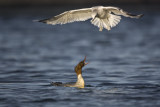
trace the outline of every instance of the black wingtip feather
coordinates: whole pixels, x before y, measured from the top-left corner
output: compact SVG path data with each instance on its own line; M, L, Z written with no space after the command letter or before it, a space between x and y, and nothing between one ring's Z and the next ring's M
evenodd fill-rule
M48 19L42 19L44 20L39 20L38 22L46 23Z
M144 16L144 14L137 15L140 17L138 18L140 18Z
M33 20L33 22L38 22L47 23L47 20L49 19L44 19L42 20Z
M130 13L126 13L129 15L134 18L140 18L144 16L144 14L136 15Z

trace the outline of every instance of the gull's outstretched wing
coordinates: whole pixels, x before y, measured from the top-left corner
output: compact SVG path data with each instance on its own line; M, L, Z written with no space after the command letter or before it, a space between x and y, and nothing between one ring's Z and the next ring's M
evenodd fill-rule
M134 15L123 10L117 7L104 7L104 10L112 12L116 15L122 15L126 17L135 18L139 18L143 16L143 14L138 15Z
M38 21L41 22L54 25L57 24L63 24L70 23L76 21L84 21L91 18L92 16L91 17L92 9L93 8L83 8L85 9L80 9L67 11L63 13L48 19L40 20Z

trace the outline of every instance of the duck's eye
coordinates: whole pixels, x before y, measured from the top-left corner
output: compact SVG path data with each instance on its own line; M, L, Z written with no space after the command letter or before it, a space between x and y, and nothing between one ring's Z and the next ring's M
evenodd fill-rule
M81 66L84 66L84 62L81 62Z

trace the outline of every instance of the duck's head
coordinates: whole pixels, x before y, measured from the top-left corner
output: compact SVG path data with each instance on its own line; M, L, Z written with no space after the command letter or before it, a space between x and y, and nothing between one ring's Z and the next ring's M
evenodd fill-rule
M86 55L84 59L84 60L80 62L79 62L78 66L81 68L82 68L89 63L86 63Z
M84 60L80 62L79 63L75 68L75 73L76 71L77 75L82 73L82 68L89 63L86 63L86 55L84 59Z

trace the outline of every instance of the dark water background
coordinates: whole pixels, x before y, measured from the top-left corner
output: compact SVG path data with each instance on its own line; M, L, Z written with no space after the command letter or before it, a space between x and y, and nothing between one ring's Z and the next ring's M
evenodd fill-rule
M74 9L69 7L64 8L60 7L51 8L1 8L0 25L0 106L3 107L73 107L118 107L116 106L125 107L160 107L160 20L159 10L152 10L141 8L134 8L134 6L127 11L135 13L143 13L146 15L141 19L131 19L122 17L121 23L111 30L112 31L103 30L103 32L99 32L97 27L91 25L89 21L85 22L80 22L68 24L62 26L58 25L54 26L32 22L32 20L46 18L57 14L69 9ZM84 56L87 56L87 60L89 63L83 70L83 76L87 86L83 89L64 87L55 87L50 85L50 82L72 82L76 81L76 76L74 71L74 67L79 61L83 60Z

